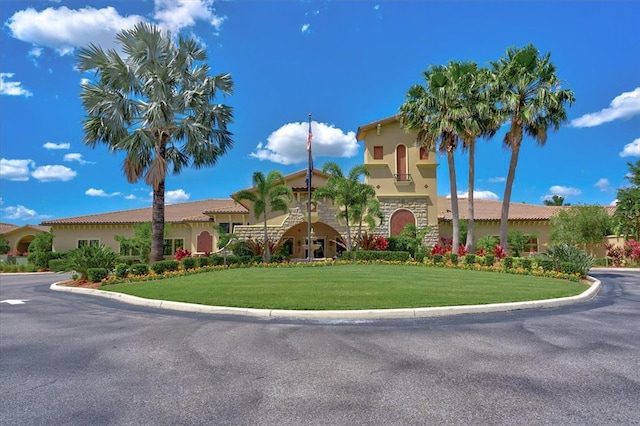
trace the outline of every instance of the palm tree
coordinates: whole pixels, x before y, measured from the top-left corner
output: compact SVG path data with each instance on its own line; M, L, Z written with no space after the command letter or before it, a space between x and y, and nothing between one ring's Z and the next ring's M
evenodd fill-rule
M507 229L511 194L521 145L524 134L534 138L540 146L545 144L549 129L558 130L561 124L567 121L565 103L571 105L575 99L572 90L560 89L560 81L556 75L556 68L550 60L550 53L540 56L539 51L531 44L520 49L513 48L507 49L507 57L491 63L495 79L493 87L498 104L504 117L508 117L510 127L504 137L504 143L512 152L505 187L501 214L500 243L506 251L507 245Z
M329 175L326 185L314 190L313 198L316 199L326 198L331 200L335 205L341 209L336 216L338 220L343 218L346 222L346 230L347 234L346 249L351 251L351 240L350 221L353 217L351 209L358 208L361 204L358 194L359 186L363 184L359 180L364 176L369 176L369 172L364 165L354 166L350 171L348 176L344 176L343 172L338 164L334 162L328 162L323 165L322 172Z
M468 69L469 74L460 87L462 97L468 108L468 115L462 118L464 122L464 132L461 137L463 142L463 150L468 150L469 154L468 181L468 213L466 241L465 245L467 252L473 253L475 249L474 240L474 201L475 179L475 145L478 137L489 138L493 137L501 125L501 118L492 102L487 89L490 79L490 72L485 68L477 69L474 64L469 64Z
M544 205L549 206L556 206L571 205L569 204L564 204L564 197L558 195L554 195L549 199L547 199L543 200Z
M239 202L243 200L247 200L253 203L254 218L263 220L264 232L264 258L265 262L269 262L270 258L270 251L268 239L267 224L267 208L269 207L271 211L278 211L287 212L289 203L293 198L293 193L291 188L287 185L283 176L279 171L273 170L265 177L262 172L255 172L252 178L253 188L249 190L241 190L233 196L234 201Z
M209 75L210 68L204 62L207 58L205 49L194 40L179 38L175 43L167 33L148 23L140 23L133 28L119 33L115 39L121 46L122 56L114 50L105 51L94 43L79 50L78 67L81 71L95 70L95 80L82 84L81 101L87 115L83 122L84 143L92 148L98 143L104 143L111 152L126 152L122 169L128 181L135 184L141 177L153 190L152 215L152 242L150 261L163 259L165 187L165 181L168 170L178 175L184 167L191 165L196 168L215 165L220 157L232 147L233 141L227 127L232 121L232 110L228 105L211 103L219 93L225 95L233 93L233 83L229 74Z
M380 225L384 219L384 214L381 208L380 203L376 198L376 194L375 189L372 185L361 183L357 188L356 192L357 196L357 201L351 209L350 212L353 223L358 223L358 233L357 238L360 239L362 235L362 228L363 222L367 224L370 231L374 230L376 226Z
M409 89L406 96L407 100L400 108L400 121L406 130L417 131L416 143L429 149L433 149L439 140L438 150L447 155L451 195L453 236L452 247L453 252L457 253L459 246L459 217L457 189L454 154L460 140L464 138L469 126L468 119L471 115L470 103L466 101L464 94L473 78L477 67L475 63L451 61L447 66L432 66L423 73L425 85L416 84Z

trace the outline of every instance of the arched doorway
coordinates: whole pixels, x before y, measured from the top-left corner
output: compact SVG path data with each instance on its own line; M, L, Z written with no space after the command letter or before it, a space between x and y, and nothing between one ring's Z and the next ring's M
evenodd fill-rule
M28 252L28 250L30 243L34 240L35 236L36 235L27 235L25 236L24 236L17 242L16 247L16 251L17 251L21 254Z
M390 219L390 236L398 236L402 231L408 223L414 224L416 223L414 214L410 210L404 209L399 209L393 213Z
M313 238L312 244L314 244L313 256L315 259L324 258L332 258L342 251L342 237L338 231L328 224L321 222L316 222L312 224ZM283 235L278 245L279 246L291 251L286 254L291 258L296 259L306 259L308 256L307 246L308 234L307 222L300 222L287 230Z

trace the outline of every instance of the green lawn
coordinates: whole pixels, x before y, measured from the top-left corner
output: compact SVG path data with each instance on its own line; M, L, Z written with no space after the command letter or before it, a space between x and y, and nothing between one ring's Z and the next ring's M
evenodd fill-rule
M427 307L497 303L553 298L577 295L589 288L583 283L547 278L489 272L442 268L431 268L411 265L347 264L326 267L254 268L227 269L211 272L144 282L103 286L103 290L120 292L141 297L220 306L278 309L320 310L329 309L373 309Z

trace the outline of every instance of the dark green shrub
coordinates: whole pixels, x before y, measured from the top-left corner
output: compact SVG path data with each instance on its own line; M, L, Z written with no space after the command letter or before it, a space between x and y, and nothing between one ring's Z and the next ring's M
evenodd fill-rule
M422 263L427 256L428 258L430 254L430 250L425 247L420 247L414 254L414 258L416 262Z
M443 255L439 254L434 254L432 258L434 264L443 264L445 259Z
M270 263L281 263L283 260L284 259L282 255L278 254L274 254L270 256Z
M240 263L240 260L238 256L234 255L229 255L227 256L226 257L226 263L227 265L238 264ZM222 257L221 259L224 261L224 260ZM222 262L221 264L223 264Z
M558 245L555 245L548 248L545 256L552 260L554 264L554 268L562 272L567 267L562 265L564 262L572 263L574 272L579 274L584 277L593 265L594 261L594 258L584 251L576 247L565 244Z
M568 274L578 273L575 263L565 261L560 263L560 266L559 271Z
M238 261L237 263L245 265L246 264L250 264L254 262L256 258L261 260L263 258L260 256L255 256L251 254L247 255L238 256Z
M80 280L88 279L88 270L91 268L103 268L107 271L112 271L118 259L118 255L109 248L104 245L97 246L83 246L68 253L69 267L80 273Z
M550 259L540 259L538 263L538 264L545 272L553 270L554 264L553 266L553 261Z
M125 263L120 263L115 266L114 273L116 277L121 279L126 277L129 271L129 267L130 266Z
M342 253L342 259L349 260L361 260L365 261L378 260L406 262L411 257L409 252L401 251L388 251L366 250L353 250L351 251L346 251Z
M87 276L90 281L95 282L99 282L103 279L107 277L107 269L100 267L96 267L98 268L88 268L87 271Z
M605 258L596 258L594 261L594 267L608 267L610 262L609 259Z
M224 257L219 255L217 255L213 254L215 255L210 255L209 260L209 264L214 266L223 265L224 265Z
M58 258L52 251L53 240L54 236L53 231L45 232L38 233L30 243L28 249L29 254L28 257L28 262L40 269L44 269L48 268L48 264L51 259Z
M181 261L183 269L195 269L198 263L197 258L189 257L184 257Z
M197 266L199 267L203 267L208 266L211 264L211 260L210 257L206 257L200 257L196 258L197 260Z
M445 256L445 260L446 260L450 261L453 265L457 265L459 262L459 258L458 254L452 253L447 253Z
M53 272L60 272L67 271L71 268L69 268L69 263L67 259L50 259L48 265L48 269Z
M513 268L513 257L506 257L502 259L503 266L505 269L509 269Z
M526 270L531 270L532 268L532 263L531 259L527 258L522 258L520 261L521 267Z
M160 275L166 272L171 271L175 271L179 269L179 262L175 260L163 260L161 261L154 262L150 265L150 269L154 271L156 274Z
M413 256L416 250L416 240L411 238L402 237L396 236L386 238L388 243L387 251L405 251L409 252Z
M129 269L132 274L137 276L146 275L149 273L149 265L141 263L139 263L131 265L130 269Z
M464 264L467 265L474 265L476 261L476 255L474 254L466 254L464 257Z
M493 266L495 262L495 255L490 253L486 253L484 257L484 265L487 266Z

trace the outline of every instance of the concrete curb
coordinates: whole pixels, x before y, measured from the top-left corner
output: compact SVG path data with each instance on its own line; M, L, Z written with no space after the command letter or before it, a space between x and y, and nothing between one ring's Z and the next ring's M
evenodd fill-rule
M585 302L596 296L601 286L601 282L594 278L588 277L591 282L590 288L579 295L561 298L520 302L459 306L421 308L354 310L328 310L318 311L239 308L219 306L213 306L142 298L125 294L85 288L63 286L56 282L50 286L50 290L104 297L126 303L153 308L211 314L244 316L267 319L271 318L290 319L335 320L362 320L385 319L418 318L476 313L499 312L517 310L555 307Z

